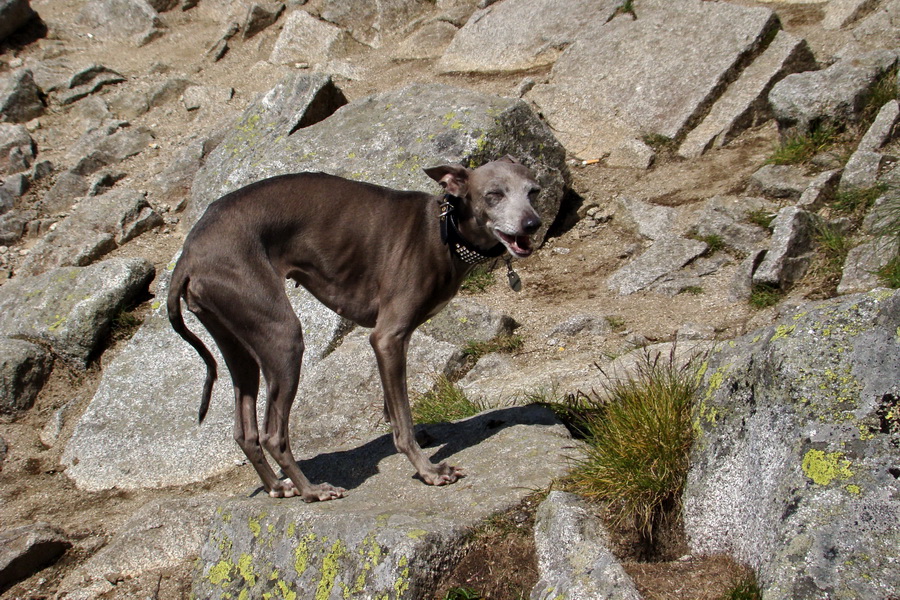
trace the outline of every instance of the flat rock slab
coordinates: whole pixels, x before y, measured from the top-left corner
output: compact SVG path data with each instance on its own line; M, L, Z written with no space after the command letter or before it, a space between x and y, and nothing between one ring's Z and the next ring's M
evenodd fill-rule
M704 242L670 235L655 241L652 246L636 258L612 274L607 280L607 287L621 295L627 295L645 289L664 276L677 270L705 252L708 247Z
M26 526L0 531L0 591L17 582L27 578L57 560L71 545L63 533L47 523L35 523Z
M146 260L134 258L106 260L87 267L61 267L33 277L17 277L0 286L0 334L48 345L54 354L77 366L85 366L94 351L107 333L112 321L137 295L146 290L154 274L154 267Z
M81 489L98 490L114 488L129 489L185 484L202 480L240 463L245 457L232 439L234 396L227 369L210 336L190 312L184 311L185 323L212 351L218 363L220 377L214 387L208 415L201 426L197 422L197 412L206 371L202 361L195 351L171 329L166 313L165 302L157 300L145 321L121 353L105 367L97 392L75 429L62 458L67 474ZM304 290L290 285L287 289L289 298L303 325L306 348L304 359L306 369L313 368L348 329L345 321L323 306ZM157 298L166 298L170 272L167 268L157 284ZM264 414L265 389L260 392L260 415Z
M709 358L694 419L698 436L692 450L691 465L683 498L685 529L691 551L700 554L728 553L755 569L763 597L773 600L812 600L826 597L883 600L900 590L900 533L896 527L900 514L897 448L900 443L900 424L896 417L900 402L900 291L879 289L810 306L778 323L722 345Z
M458 423L428 426L428 433L436 440L433 460L448 460L466 469L467 477L448 487L429 487L416 478L406 457L395 452L389 434L376 438L361 446L343 447L300 464L313 481L327 481L350 490L345 499L308 505L296 500L278 501L265 497L225 501L219 507L201 551L192 592L197 597L217 599L242 597L261 598L266 594L302 599L392 598L409 599L430 597L439 571L460 556L466 531L488 515L512 507L533 490L543 489L566 472L571 442L568 432L547 409L531 406L490 411Z
M634 7L638 18L621 15L605 23L596 21L582 33L554 64L549 83L536 86L527 96L536 102L568 150L581 158L600 158L621 146L628 140L651 134L672 138L681 136L719 95L726 81L756 49L769 31L777 27L777 19L770 9L688 0L674 4L666 0L648 0Z

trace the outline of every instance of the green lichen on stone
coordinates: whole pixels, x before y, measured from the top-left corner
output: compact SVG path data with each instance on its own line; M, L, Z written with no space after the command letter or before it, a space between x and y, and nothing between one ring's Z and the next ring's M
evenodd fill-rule
M340 568L339 560L348 553L346 548L341 540L337 540L323 559L320 573L320 577L315 594L315 600L327 600L335 584Z
M282 598L285 600L297 600L297 593L291 589L287 582L279 579L276 583L277 589L280 593Z
M844 487L851 494L857 496L861 495L861 489L858 485L852 484L850 484Z
M232 579L232 573L234 566L229 560L222 560L211 567L207 575L207 578L211 584L224 587L230 583Z
M253 536L257 538L261 535L262 529L260 521L266 517L266 513L261 513L256 517L251 517L248 522L248 526Z
M408 558L403 554L398 561L398 566L401 570L394 584L394 589L397 599L402 598L403 594L410 588L410 570L408 564Z
M313 543L316 539L316 535L313 533L309 533L299 540L294 551L294 567L299 577L302 576L308 568L309 564L310 549L309 544Z
M802 462L803 472L816 484L826 486L838 479L845 480L853 476L852 465L851 461L844 459L843 452L833 452L827 453L821 450L811 449L806 454Z
M238 596L238 600L250 600L250 596L249 592L246 588L241 590Z
M775 334L770 338L769 342L774 342L780 339L788 337L795 329L797 325L786 326L788 325L780 325L776 327Z
M251 555L244 552L239 558L237 565L238 571L241 576L246 582L251 587L255 585L257 578L257 576L253 569L253 559Z
M56 331L65 324L68 319L68 316L62 316L57 313L54 317L55 320L49 325L48 329L51 331Z
M419 529L413 529L407 533L407 537L418 540L429 533L425 530Z

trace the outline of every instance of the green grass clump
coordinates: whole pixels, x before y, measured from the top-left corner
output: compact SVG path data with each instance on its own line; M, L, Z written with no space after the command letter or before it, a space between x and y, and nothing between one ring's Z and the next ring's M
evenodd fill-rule
M795 135L787 137L769 158L766 163L778 165L796 165L806 163L816 155L833 147L839 142L840 138L837 128L826 124L818 127L806 134Z
M753 286L749 300L749 304L754 308L761 309L773 306L779 302L783 298L784 292L779 287L767 284L757 284Z
M675 506L682 490L689 465L688 454L693 438L691 422L691 407L699 385L693 360L679 367L672 352L667 360L645 351L631 378L624 380L610 379L604 393L594 395L593 411L584 413L578 427L586 433L586 444L584 452L571 476L573 490L590 498L608 501L615 519L620 523L633 523L642 534L650 538L667 511Z
M776 215L777 214L761 209L748 212L747 215L747 220L751 223L765 229L769 229Z
M679 293L686 293L692 295L700 295L704 293L704 289L700 286L689 285L681 289Z
M453 421L473 416L483 411L486 407L469 399L461 389L443 375L439 375L436 379L434 388L418 397L413 403L411 408L414 421L418 423L439 423Z
M473 294L483 292L494 283L495 279L494 273L488 265L478 265L466 276L460 288L464 293Z
M877 271L877 275L882 284L888 287L895 289L900 288L900 255L898 255L893 258L884 266Z
M755 577L750 576L738 580L726 593L721 600L762 600L762 593L756 582Z
M467 342L463 349L463 353L467 357L477 360L486 354L494 352L503 353L513 353L518 351L524 346L524 339L518 335L501 335L486 341L471 341Z
M820 223L815 227L814 237L818 250L812 274L822 280L823 285L833 284L835 287L840 279L847 255L852 246L849 238L840 230L825 223Z
M447 591L444 600L482 600L482 595L478 592L469 588L461 587L456 587Z
M861 216L872 207L876 200L883 195L888 188L887 184L877 184L873 186L865 188L853 188L841 191L836 196L834 200L830 203L830 207L836 212L844 215Z
M863 106L861 121L861 128L864 132L875 119L881 108L888 102L898 98L898 69L895 68L890 70L880 77L873 87L869 90Z

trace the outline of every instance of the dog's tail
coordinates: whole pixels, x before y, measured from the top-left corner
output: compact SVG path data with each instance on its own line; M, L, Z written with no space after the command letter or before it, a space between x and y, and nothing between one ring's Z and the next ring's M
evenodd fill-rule
M170 323L173 329L200 354L207 367L206 379L204 384L199 412L199 423L202 423L208 411L213 385L217 377L217 367L215 359L209 350L204 344L193 332L188 329L184 322L181 307L181 298L185 293L189 279L185 273L176 266L171 281L167 301L167 310Z

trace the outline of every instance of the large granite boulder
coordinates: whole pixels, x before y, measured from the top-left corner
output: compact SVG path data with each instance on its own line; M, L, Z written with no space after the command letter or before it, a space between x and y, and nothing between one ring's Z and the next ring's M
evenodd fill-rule
M727 553L754 568L764 597L773 600L809 600L827 597L872 600L888 598L900 588L900 533L895 525L900 517L900 418L900 291L878 290L809 306L778 323L721 346L708 357L700 403L695 409L696 440L683 500L685 528L691 550L700 554Z

